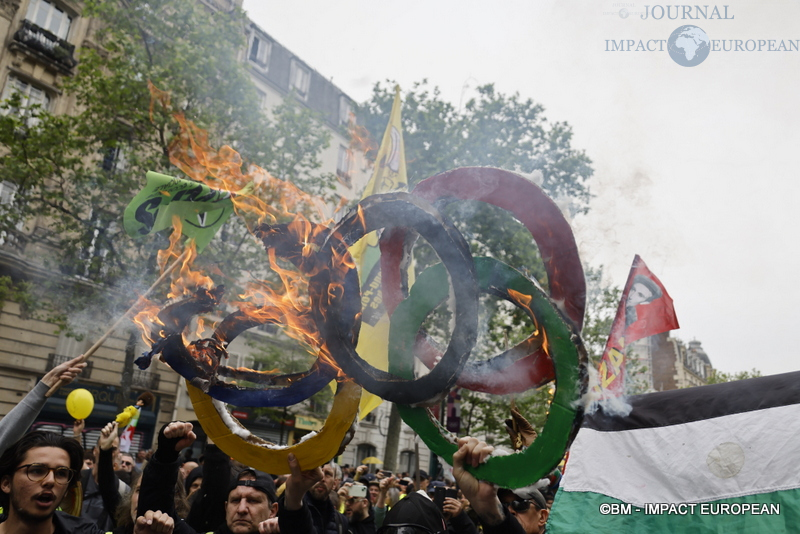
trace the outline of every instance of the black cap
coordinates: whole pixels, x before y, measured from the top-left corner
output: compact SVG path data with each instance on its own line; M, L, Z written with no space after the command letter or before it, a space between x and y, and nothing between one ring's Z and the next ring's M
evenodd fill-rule
M232 482L228 490L228 494L239 486L249 486L261 491L267 495L271 503L277 502L277 496L274 482L271 476L263 472L259 471L249 467L241 471ZM255 480L241 480L241 476L248 473L255 477Z
M528 486L523 488L513 489L502 489L498 490L498 496L502 497L509 492L514 495L515 500L525 500L533 502L539 510L547 508L547 504L545 499L541 492L534 486Z
M198 478L201 478L203 475L203 466L198 466L191 471L185 480L185 489L187 494L189 493L189 489L194 481Z
M427 497L417 493L412 493L396 503L386 514L381 530L388 529L393 526L404 525L421 527L418 532L429 532L436 533L445 532L447 528L444 517L436 505Z

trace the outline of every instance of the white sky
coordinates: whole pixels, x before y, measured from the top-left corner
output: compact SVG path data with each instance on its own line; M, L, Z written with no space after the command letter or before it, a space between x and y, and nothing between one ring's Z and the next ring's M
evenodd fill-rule
M798 166L800 139L800 52L712 52L699 67L680 67L665 52L605 52L607 39L665 39L682 24L696 24L713 39L800 39L800 2L727 0L729 20L642 20L635 12L654 5L635 2L422 0L327 0L244 0L244 8L258 25L359 102L367 99L375 82L394 79L405 89L424 78L441 88L444 97L457 105L478 84L493 83L504 93L517 92L544 105L550 121L568 121L574 130L573 147L585 149L594 164L592 212L573 224L584 261L605 267L609 282L623 286L634 255L639 253L673 297L681 328L672 334L686 341L700 339L714 366L728 373L757 367L766 375L799 369L794 331L800 294L800 224ZM635 14L619 17L620 5Z

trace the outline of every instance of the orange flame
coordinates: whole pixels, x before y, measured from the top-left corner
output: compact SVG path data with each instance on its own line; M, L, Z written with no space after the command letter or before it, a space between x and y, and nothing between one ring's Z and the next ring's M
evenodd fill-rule
M169 161L192 179L213 188L230 191L235 212L243 218L251 232L260 224L283 224L302 247L301 257L308 259L316 253L316 239L332 221L328 220L321 224L312 224L311 219L324 220L325 202L304 192L292 184L278 179L262 168L255 165L245 166L240 154L228 145L216 150L210 146L207 132L198 127L179 112L172 112L173 116L180 126L180 131L168 146ZM311 312L307 279L315 273L304 274L276 256L275 250L269 250L268 265L279 280L273 282L262 280L248 284L240 300L229 303L249 317L260 322L274 322L282 324L287 335L311 347L311 351L333 364L318 331ZM168 299L178 299L191 294L199 287L212 288L213 282L210 277L192 268L197 252L192 244L186 252L182 247L180 219L175 218L169 246L158 254L158 264L162 271L187 252L182 264L173 274ZM134 320L143 331L144 340L152 344L151 332L160 330L157 305L149 304ZM151 95L151 117L155 105L160 103L167 111L172 111L169 94L149 84ZM343 272L354 266L341 255L335 258L334 268ZM195 357L210 362L210 357L203 348L195 348ZM195 335L202 336L204 324L201 320ZM332 286L331 293L340 294L343 288ZM342 198L341 207L347 201Z
M550 352L545 329L540 329L535 315L530 307L530 303L532 302L532 296L508 288L508 293L514 304L526 310L533 323L534 330L530 337L542 337L542 348L549 356Z

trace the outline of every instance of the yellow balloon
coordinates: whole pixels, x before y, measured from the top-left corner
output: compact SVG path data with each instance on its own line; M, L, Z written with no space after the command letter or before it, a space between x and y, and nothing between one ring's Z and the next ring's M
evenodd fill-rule
M69 393L66 400L66 407L69 414L75 419L86 419L91 413L94 407L94 399L92 395L88 390L82 388L78 388Z

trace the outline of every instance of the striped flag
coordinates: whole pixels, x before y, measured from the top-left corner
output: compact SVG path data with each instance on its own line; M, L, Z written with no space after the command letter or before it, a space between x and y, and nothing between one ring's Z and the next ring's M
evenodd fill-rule
M797 467L800 460L800 372L630 397L632 411L627 417L611 416L601 411L586 417L570 451L570 457L548 521L547 534L599 532L698 533L763 533L796 532L800 523L800 478Z
M389 318L382 302L379 239L378 232L371 232L351 247L350 252L358 265L362 294L362 323L357 350L358 354L373 366L384 370L388 370L388 348ZM373 174L362 195L362 199L373 194L408 189L408 184L402 130L400 88L396 85L394 100L388 123L377 155ZM362 396L360 408L360 418L364 417L382 403L381 398L365 391Z

